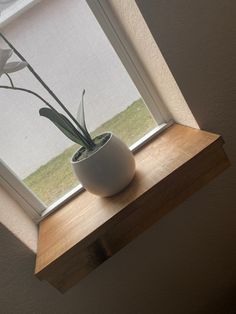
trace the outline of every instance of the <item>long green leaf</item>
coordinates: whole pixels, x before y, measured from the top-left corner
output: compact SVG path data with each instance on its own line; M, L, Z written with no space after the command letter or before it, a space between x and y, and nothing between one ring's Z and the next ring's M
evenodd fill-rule
M73 125L63 114L61 114L55 110L53 110L49 108L42 108L39 110L39 114L47 118L57 126L60 130L62 132L70 139L74 142L86 147L88 146L83 136Z
M84 129L87 134L89 134L89 132L88 132L85 120L84 105L84 100L85 90L83 90L82 95L81 101L78 108L77 115L77 120L82 127Z

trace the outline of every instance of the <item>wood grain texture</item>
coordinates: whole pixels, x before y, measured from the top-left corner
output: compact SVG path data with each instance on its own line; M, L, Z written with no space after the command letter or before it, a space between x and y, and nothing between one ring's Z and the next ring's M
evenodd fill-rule
M222 138L218 135L175 124L146 145L135 154L137 169L136 176L129 186L122 192L115 196L107 198L100 198L85 191L73 199L56 212L46 218L40 224L38 247L35 274L40 280L45 279L62 292L66 291L90 272L123 247L197 190L229 166L229 162L224 152Z

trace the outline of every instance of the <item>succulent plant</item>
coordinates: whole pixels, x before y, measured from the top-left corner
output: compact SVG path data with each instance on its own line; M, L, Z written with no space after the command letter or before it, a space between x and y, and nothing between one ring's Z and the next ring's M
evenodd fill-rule
M0 85L0 89L7 89L24 92L32 94L41 100L48 107L44 107L39 110L39 114L44 117L48 119L66 136L71 140L76 143L84 147L87 151L93 151L97 149L97 145L91 137L87 129L85 120L84 107L84 100L85 90L83 90L80 104L79 106L77 118L75 118L59 99L34 70L32 67L25 59L6 38L1 32L0 37L7 43L10 49L0 49L0 76L5 75L7 76L10 82L10 86L4 85ZM35 92L28 89L15 86L11 77L9 73L15 72L24 68L27 67L36 78L56 101L63 110L67 115L68 117L58 111L47 101L41 96ZM12 62L8 62L9 59L13 54L14 53L19 57L21 61Z

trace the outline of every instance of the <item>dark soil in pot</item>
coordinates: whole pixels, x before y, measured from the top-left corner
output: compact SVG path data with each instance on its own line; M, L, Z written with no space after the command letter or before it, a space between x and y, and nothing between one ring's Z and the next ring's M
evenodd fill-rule
M111 135L110 133L106 133L99 135L93 139L93 140L96 145L94 149L92 150L88 150L84 147L81 147L74 155L72 159L73 163L74 162L80 161L87 158L92 155L96 152L102 147L103 147L106 142L110 139Z

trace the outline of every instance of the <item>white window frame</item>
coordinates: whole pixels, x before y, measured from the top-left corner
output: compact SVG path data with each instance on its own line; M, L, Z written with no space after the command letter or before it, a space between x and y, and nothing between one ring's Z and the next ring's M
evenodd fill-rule
M103 30L134 83L148 108L159 125L129 148L133 151L138 149L153 137L155 136L172 124L172 121L170 116L157 92L145 71L139 59L114 16L109 4L106 0L86 0L95 17ZM82 184L80 184L48 207L39 200L26 186L8 166L4 162L0 160L0 182L21 205L32 219L37 222L46 217L81 191L83 190ZM21 9L22 13L25 10Z
M29 9L37 3L41 1L39 0L18 0L18 1L12 4L7 8L3 10L3 14L1 11L0 18L0 28L4 27L5 25L9 23L17 17Z

